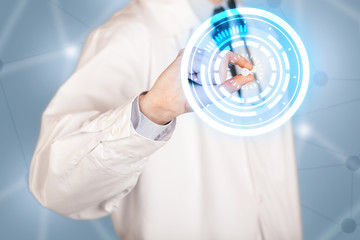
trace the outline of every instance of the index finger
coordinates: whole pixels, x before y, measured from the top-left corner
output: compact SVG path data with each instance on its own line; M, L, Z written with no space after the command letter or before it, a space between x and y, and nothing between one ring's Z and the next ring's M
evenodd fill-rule
M230 51L225 55L225 56L227 63L231 63L231 64L240 66L240 67L249 69L251 71L253 69L253 65L249 63L247 59L237 54Z

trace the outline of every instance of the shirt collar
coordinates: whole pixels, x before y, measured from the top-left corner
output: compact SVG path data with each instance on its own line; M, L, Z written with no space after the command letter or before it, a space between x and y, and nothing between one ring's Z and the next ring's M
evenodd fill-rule
M206 20L212 16L215 8L223 7L226 11L228 8L227 0L222 1L221 3L216 5L212 3L208 0L189 0L189 3L195 13L202 22L206 21ZM241 0L235 0L236 5L237 7L241 7L243 5Z
M142 6L146 8L151 17L153 21L153 27L163 31L161 34L169 36L170 35L177 35L183 32L187 32L189 29L193 29L199 26L201 22L198 16L197 16L187 0L137 0Z
M133 0L139 2L142 6L146 8L151 17L154 21L154 28L158 27L162 34L168 36L172 35L172 36L176 35L193 30L199 26L202 22L211 17L214 9L220 5L227 9L227 1L223 1L221 4L216 6L207 0ZM241 6L241 0L236 0L237 6ZM193 2L198 2L200 3L193 4ZM205 13L201 13L204 9Z
M201 21L203 22L205 21L213 15L213 12L217 5L215 5L208 0L188 0L189 3L194 12Z

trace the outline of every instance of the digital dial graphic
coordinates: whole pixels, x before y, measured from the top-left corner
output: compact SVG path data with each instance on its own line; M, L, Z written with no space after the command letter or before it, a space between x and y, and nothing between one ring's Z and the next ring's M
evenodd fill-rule
M201 25L191 38L185 49L183 56L181 70L182 85L187 99L191 107L199 116L203 120L220 131L230 134L242 136L249 136L262 134L270 131L280 126L290 119L299 107L304 99L309 83L309 62L305 48L299 36L285 21L273 14L263 10L251 8L239 8L225 11L216 15ZM250 70L229 64L227 79L239 74L245 75L254 74L255 80L241 87L239 91L232 93L227 92L223 87L219 87L222 82L221 74L221 63L229 50L246 58L255 68Z

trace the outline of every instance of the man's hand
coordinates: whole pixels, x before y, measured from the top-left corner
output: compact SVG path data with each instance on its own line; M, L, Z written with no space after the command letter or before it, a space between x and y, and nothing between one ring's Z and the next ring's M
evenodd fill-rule
M139 103L140 109L143 114L152 121L160 125L164 125L181 114L192 111L187 101L183 92L180 75L182 56L184 51L182 48L176 58L159 77L151 89L145 94L139 96ZM244 76L240 75L234 76L233 78L226 80L226 77L229 63L252 70L253 66L244 58L232 52L227 52L221 64L220 72L222 83L221 85L217 85L217 87L223 87L230 93L236 92L238 90L245 84L254 80L253 75Z

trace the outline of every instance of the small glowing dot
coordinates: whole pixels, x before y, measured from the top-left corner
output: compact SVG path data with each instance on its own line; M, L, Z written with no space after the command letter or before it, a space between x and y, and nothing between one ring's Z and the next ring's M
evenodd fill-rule
M65 49L65 53L67 57L72 58L76 57L78 54L78 48L77 48L74 46L70 46Z
M281 103L284 105L287 103L283 102Z
M297 131L300 136L305 138L309 136L311 132L311 128L308 124L304 123L303 123L297 127Z
M235 120L233 119L229 120L232 122Z
M288 51L291 51L293 49L289 48L288 47Z
M259 118L260 121L262 121L262 118Z

